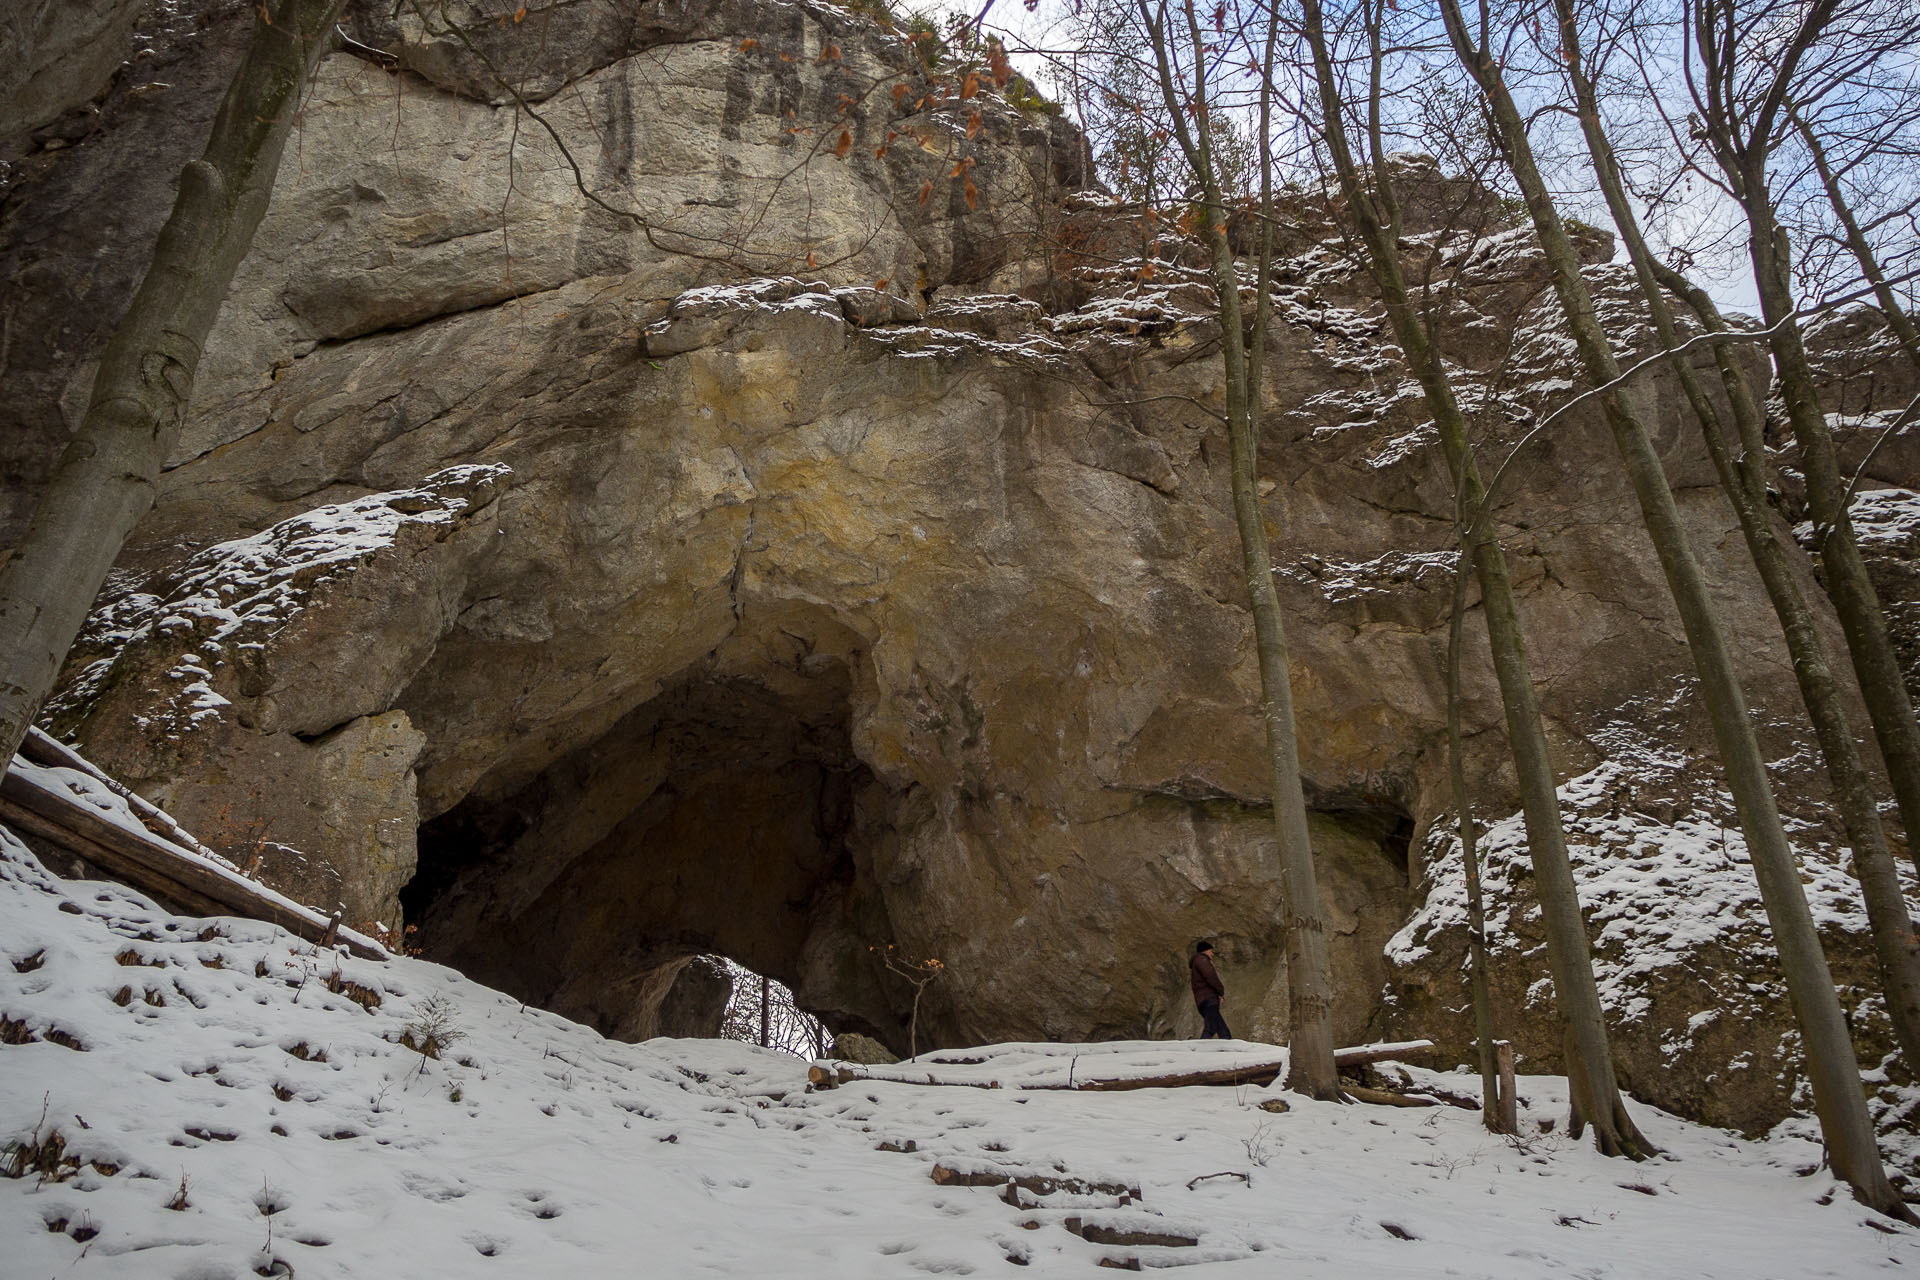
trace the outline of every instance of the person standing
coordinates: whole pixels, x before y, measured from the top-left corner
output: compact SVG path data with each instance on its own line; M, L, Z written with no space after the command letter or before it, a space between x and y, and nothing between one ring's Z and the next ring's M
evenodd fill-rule
M1196 943L1195 952L1189 962L1191 990L1204 1024L1201 1039L1215 1038L1232 1039L1232 1034L1221 1016L1220 1007L1224 992L1224 986L1212 962L1213 943L1207 939Z

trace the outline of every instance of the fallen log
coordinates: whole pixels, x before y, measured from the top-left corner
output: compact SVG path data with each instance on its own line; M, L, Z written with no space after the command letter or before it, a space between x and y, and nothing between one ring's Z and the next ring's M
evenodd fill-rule
M1275 1062L1251 1064L1239 1067L1172 1073L1159 1076L1084 1080L1070 1087L1078 1091L1121 1091L1154 1088L1198 1086L1269 1085L1277 1079L1286 1062L1282 1059ZM1064 1085L1051 1087L1068 1088Z
M208 915L236 915L274 923L309 942L330 946L330 935L359 957L386 960L386 951L354 931L340 928L335 920L298 905L157 836L141 834L108 819L61 787L51 787L25 770L12 769L0 781L0 819L87 860L139 890L165 898L187 912Z
M1380 1043L1334 1050L1335 1067L1345 1067L1365 1064L1384 1060L1423 1056L1435 1050L1435 1042L1424 1040L1389 1043Z
M179 846L221 865L232 865L227 859L202 843L184 828L169 814L127 787L72 749L37 727L31 727L22 743L19 754L30 762L45 767L67 768L87 775L121 798L148 831L160 839Z
M1122 1205L1139 1201L1141 1197L1140 1188L1125 1184L1087 1181L1063 1175L1058 1177L1032 1173L1021 1173L1004 1169L964 1170L937 1163L931 1169L931 1179L940 1186L987 1187L1023 1190L1038 1198L1064 1193L1075 1196L1109 1195L1118 1198Z
M80 857L117 877L148 876L148 884L142 887L188 913L206 915L222 914L220 904L188 887L157 872L147 871L122 856L118 851L48 820L0 792L0 822L15 830L38 838Z
M1369 1104L1411 1108L1421 1108L1441 1105L1437 1099L1408 1095L1354 1085L1342 1084L1341 1091L1356 1101Z
M1287 1058L1278 1057L1231 1067L1188 1070L1148 1076L1089 1078L1053 1083L1026 1083L1009 1086L1024 1091L1125 1091L1154 1088L1254 1085L1264 1087L1274 1083L1286 1066ZM857 1081L994 1089L1002 1087L999 1080L943 1080L930 1070L924 1078L913 1078L906 1063L879 1068L878 1073L856 1064L818 1062L808 1075L813 1078L815 1068L833 1083L815 1082L818 1087L828 1088ZM1342 1067L1423 1055L1435 1049L1433 1041L1421 1040L1349 1047L1335 1051L1335 1066ZM963 1065L979 1065L984 1059L975 1059Z
M1091 1243L1127 1247L1195 1247L1199 1242L1197 1237L1171 1232L1164 1232L1114 1226L1090 1221L1078 1216L1069 1216L1063 1222L1063 1229Z

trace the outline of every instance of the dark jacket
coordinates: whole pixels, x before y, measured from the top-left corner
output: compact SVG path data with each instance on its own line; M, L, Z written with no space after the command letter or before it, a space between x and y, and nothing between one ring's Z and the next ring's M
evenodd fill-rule
M1213 965L1210 953L1203 952L1194 955L1189 962L1191 991L1197 1005L1224 997L1224 986Z

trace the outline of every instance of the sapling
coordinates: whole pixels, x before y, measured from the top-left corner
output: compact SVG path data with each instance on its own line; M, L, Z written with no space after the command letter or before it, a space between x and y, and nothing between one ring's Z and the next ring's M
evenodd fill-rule
M897 952L894 944L888 944L885 949L869 948L880 954L888 970L913 984L914 994L910 1017L910 1059L917 1056L917 1025L918 1011L925 988L944 971L945 966L939 959L930 957L916 962L908 960Z

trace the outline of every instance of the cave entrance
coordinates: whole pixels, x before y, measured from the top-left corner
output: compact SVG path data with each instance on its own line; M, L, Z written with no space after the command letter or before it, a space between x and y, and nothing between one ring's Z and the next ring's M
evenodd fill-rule
M600 737L553 760L531 780L497 793L484 785L419 830L419 869L401 898L424 953L523 999L628 1040L659 1034L671 995L699 956L722 956L797 993L796 1006L836 1028L867 1030L891 1020L859 939L886 935L884 910L872 885L870 850L887 830L887 793L853 751L850 725L862 667L859 637L820 618L750 618L716 654L622 717Z

